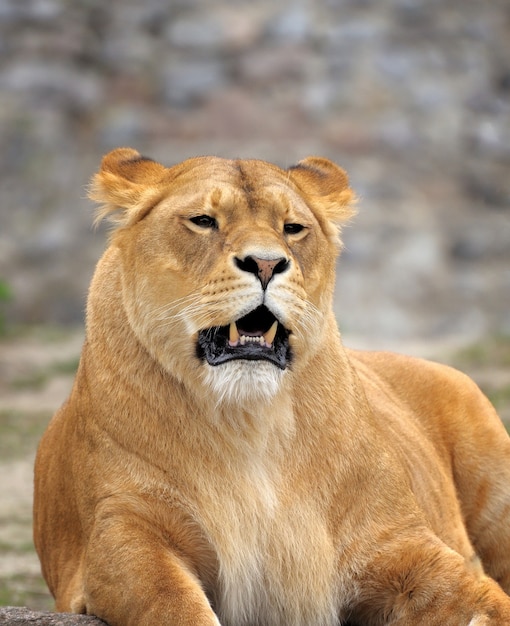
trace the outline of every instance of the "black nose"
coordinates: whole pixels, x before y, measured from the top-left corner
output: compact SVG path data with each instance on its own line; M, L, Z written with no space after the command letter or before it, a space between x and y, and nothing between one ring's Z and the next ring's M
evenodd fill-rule
M262 288L265 290L273 275L284 272L289 267L289 261L285 258L281 257L276 259L263 259L253 256L248 256L243 259L236 258L235 260L236 264L241 270L255 274L259 279L262 285Z

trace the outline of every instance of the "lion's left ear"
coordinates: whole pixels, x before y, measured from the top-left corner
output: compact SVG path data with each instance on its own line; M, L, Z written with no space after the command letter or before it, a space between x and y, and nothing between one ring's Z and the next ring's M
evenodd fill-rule
M356 201L355 194L349 186L348 176L343 169L328 159L321 157L309 157L302 160L296 165L289 168L290 177L308 201L312 209L316 209L325 217L337 226L351 218L355 213L354 205Z
M97 212L96 223L108 215L116 223L122 226L128 226L139 220L150 210L161 194L161 188L159 184L168 171L164 166L148 158L142 156L136 151L130 148L119 148L109 153L103 158L99 172L92 179L89 191L89 197L102 205Z

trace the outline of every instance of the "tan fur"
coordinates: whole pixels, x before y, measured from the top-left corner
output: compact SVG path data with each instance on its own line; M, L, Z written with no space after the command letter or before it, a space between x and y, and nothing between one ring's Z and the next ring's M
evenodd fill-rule
M356 352L343 348L331 308L340 225L352 214L353 197L344 171L325 159L311 158L286 171L264 162L197 158L168 169L126 148L107 154L91 188L92 197L101 203L100 217L113 216L117 226L92 282L88 303L86 340L71 397L54 417L40 445L35 468L34 533L44 573L59 610L97 614L112 626L333 626L339 624L449 626L510 624L510 619L510 442L491 405L468 378L447 367L394 354ZM263 303L289 331L293 360L284 370L262 359L210 365L196 354L198 332L237 320ZM263 261L265 273L282 257L290 263L272 277L265 290L256 275L238 262L250 255ZM191 220L203 215L216 219L215 228ZM303 224L302 232L288 232L288 224Z

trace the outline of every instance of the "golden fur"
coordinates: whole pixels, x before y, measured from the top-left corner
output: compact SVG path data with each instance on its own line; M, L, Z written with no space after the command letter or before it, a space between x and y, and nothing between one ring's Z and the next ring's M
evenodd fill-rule
M114 626L332 626L344 623L369 625L492 626L510 624L510 441L493 408L469 378L444 366L388 353L357 352L343 348L331 307L340 226L352 213L353 196L344 171L326 159L310 158L285 171L266 162L197 158L168 169L126 148L107 154L90 193L117 225L92 281L88 303L86 340L71 397L54 417L39 447L35 471L34 534L44 573L59 610L96 614Z

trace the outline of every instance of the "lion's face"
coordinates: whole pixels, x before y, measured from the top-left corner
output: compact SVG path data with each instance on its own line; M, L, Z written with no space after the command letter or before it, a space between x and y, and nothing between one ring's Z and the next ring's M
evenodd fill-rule
M287 172L262 161L234 161L208 157L193 159L168 169L127 149L114 151L104 159L102 169L96 177L93 197L106 203L105 212L124 207L112 244L121 254L123 302L131 327L141 342L166 369L183 380L210 388L217 399L232 401L272 398L289 368L299 367L318 348L325 319L330 312L338 241L338 223L349 215L350 193L344 171L324 159L308 159Z

